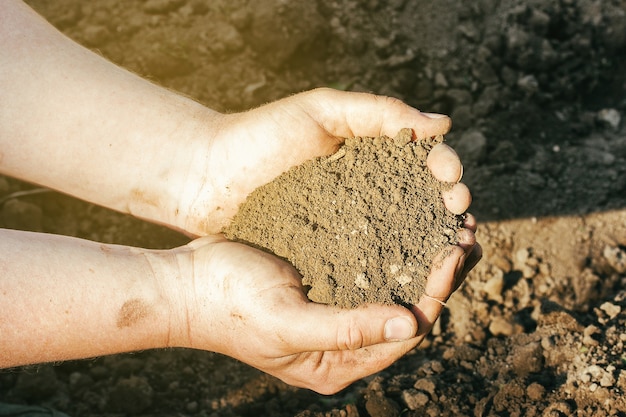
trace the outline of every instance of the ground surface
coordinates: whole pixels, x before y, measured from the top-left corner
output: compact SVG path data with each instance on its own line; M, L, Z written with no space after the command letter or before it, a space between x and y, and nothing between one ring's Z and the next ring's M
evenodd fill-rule
M486 256L453 298L431 337L418 349L384 372L357 383L335 396L325 397L290 387L221 355L191 351L148 352L9 371L0 374L0 398L8 401L50 405L74 415L281 416L506 415L585 416L626 415L626 130L623 118L626 112L626 1L589 0L480 0L475 2L398 0L284 2L279 0L244 1L150 0L143 2L61 0L54 2L30 0L34 7L70 36L124 66L223 111L238 111L299 91L322 86L394 95L421 109L452 114L454 127L447 141L459 151L465 164L465 181L475 194L472 211L482 223L478 235ZM0 179L0 195L13 197L2 201L0 222L6 227L76 235L101 241L156 247L176 246L186 240L175 233L55 194L13 195L33 187L10 179Z

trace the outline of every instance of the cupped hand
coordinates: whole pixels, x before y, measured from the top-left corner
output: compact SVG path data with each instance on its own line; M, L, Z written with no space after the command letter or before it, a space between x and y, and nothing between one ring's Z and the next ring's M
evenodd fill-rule
M401 128L412 128L417 139L445 134L450 130L451 121L447 116L421 112L393 98L363 93L344 92L330 89L317 89L289 97L243 113L220 115L212 119L210 132L192 149L186 182L177 186L182 191L176 215L177 227L197 236L219 233L231 220L240 205L253 190L269 182L290 168L316 157L332 154L347 137L388 135L393 138ZM457 183L461 178L462 166L454 151L445 145L437 145L430 154L428 165L435 176L442 181ZM443 199L452 212L464 212L470 204L470 193L460 182Z
M435 264L427 281L426 291L430 297L425 297L410 310L399 306L366 305L352 310L336 308L311 302L306 297L301 284L301 277L291 265L265 252L215 236L201 238L175 250L185 283L173 286L178 291L183 320L177 327L187 330L181 340L173 341L175 345L220 352L247 363L292 385L308 388L324 394L337 392L356 380L379 371L388 366L419 344L430 331L443 307L436 299L446 300L464 278L464 262L475 245L472 230L476 227L470 219L465 232L459 234L459 246L450 246Z
M367 305L353 310L344 310L310 302L305 296L299 274L291 265L265 252L215 236L200 238L177 250L182 277L193 276L180 288L186 288L181 298L186 306L181 327L188 330L179 345L222 352L297 386L306 387L322 393L336 392L356 380L385 368L419 344L429 332L440 314L445 302L480 258L481 250L474 237L476 220L467 213L464 228L458 231L458 244L444 249L434 263L426 287L426 295L411 310L398 306ZM215 235L229 222L249 193L292 167L312 158L334 153L346 137L387 135L392 137L402 128L411 127L416 137L428 137L448 133L451 120L445 116L422 113L395 99L367 94L318 89L287 98L244 113L221 116L209 142L195 148L196 153L190 164L188 181L183 186L183 198L180 205L181 228L195 235ZM469 190L461 182L462 166L456 153L445 145L437 145L429 154L427 164L434 176L441 181L455 184L442 197L447 208L454 213L465 213L471 201Z

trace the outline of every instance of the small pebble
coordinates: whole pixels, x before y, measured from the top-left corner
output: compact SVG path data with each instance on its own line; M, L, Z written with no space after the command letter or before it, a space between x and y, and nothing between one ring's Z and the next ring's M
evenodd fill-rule
M597 114L597 120L609 126L614 130L618 130L621 120L621 115L616 109L610 108L600 110Z
M409 389L402 392L402 398L405 403L410 410L416 410L421 408L425 406L429 401L428 395L421 391L414 389Z
M611 319L615 318L621 311L621 307L617 305L613 304L609 302L604 302L600 307L600 309L606 313Z
M491 322L489 326L489 331L495 336L510 336L513 334L514 328L511 322L502 317L495 317Z

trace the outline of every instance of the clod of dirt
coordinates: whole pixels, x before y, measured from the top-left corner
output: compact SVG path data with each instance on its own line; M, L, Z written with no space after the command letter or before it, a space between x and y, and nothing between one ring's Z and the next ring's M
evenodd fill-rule
M254 191L240 208L232 223L224 231L228 238L248 243L273 253L291 262L303 276L303 285L310 287L307 297L316 302L352 308L364 303L416 304L423 293L425 282L435 256L456 240L456 230L462 227L463 218L446 210L440 193L451 186L434 178L425 164L429 149L443 140L442 136L414 141L411 129L403 129L394 137L360 137L348 139L342 148L333 155L312 160L291 169L270 183Z

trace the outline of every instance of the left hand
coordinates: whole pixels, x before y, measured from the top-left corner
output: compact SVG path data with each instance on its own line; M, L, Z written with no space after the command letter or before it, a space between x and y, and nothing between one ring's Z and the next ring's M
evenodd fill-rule
M418 138L447 134L451 124L447 116L422 113L396 99L362 93L352 93L326 89L317 89L277 101L244 113L221 115L212 118L205 137L190 151L188 168L189 172L185 183L175 185L182 191L174 226L196 236L219 233L235 215L239 206L254 189L269 182L290 168L310 159L334 153L346 137L386 135L392 137L402 128L411 127ZM461 167L458 157L440 152L434 168L429 164L434 175L442 181L457 182L460 178ZM470 198L467 189L461 191L459 198ZM451 179L445 176L451 171L455 171L457 176Z

